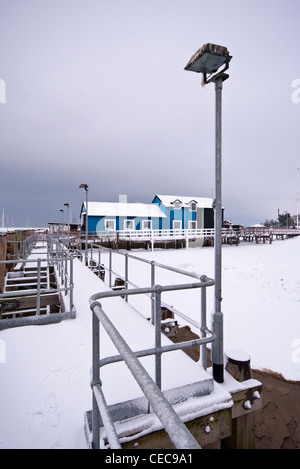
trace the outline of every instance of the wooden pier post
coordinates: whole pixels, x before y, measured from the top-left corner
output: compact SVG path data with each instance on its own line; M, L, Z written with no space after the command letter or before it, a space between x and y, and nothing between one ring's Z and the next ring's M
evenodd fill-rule
M221 441L221 449L255 449L255 435L254 431L255 419L255 411L261 408L260 393L261 389L253 391L249 388L246 389L242 389L232 395L234 404L232 412L232 431L231 435ZM240 351L229 351L225 353L226 362L225 369L235 380L242 383L243 382L252 379L252 373L250 365L250 358L248 354Z

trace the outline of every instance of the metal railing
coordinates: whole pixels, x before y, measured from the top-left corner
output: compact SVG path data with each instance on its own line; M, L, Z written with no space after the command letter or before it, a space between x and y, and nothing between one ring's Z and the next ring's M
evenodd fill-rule
M94 294L90 299L90 307L93 313L93 353L92 376L93 403L92 416L92 446L95 450L100 448L100 424L101 420L107 434L107 438L111 449L119 448L121 447L110 411L104 397L100 375L100 368L108 364L124 361L162 424L176 448L187 449L200 449L199 445L189 432L161 391L161 376L162 372L161 357L163 353L200 345L203 353L202 360L203 366L206 370L207 363L206 350L206 344L216 340L216 336L206 327L206 287L214 285L214 280L201 276L200 281L196 283L169 285L162 286L158 285L147 288L129 289L121 291L111 291ZM99 299L141 294L149 294L154 296L155 312L154 321L155 347L133 352L103 310ZM201 338L167 345L161 345L161 292L166 292L202 288L201 303L201 324L200 328ZM100 359L100 348L99 335L100 322L120 354ZM138 358L155 355L155 382L140 363Z
M90 244L89 246L87 262L88 267L94 271L104 281L104 274L107 274L108 278L107 284L111 288L118 288L113 285L113 279L116 278L123 280L125 290L129 288L141 288L141 286L136 284L129 278L130 260L139 262L148 265L150 268L150 288L154 287L156 283L156 276L157 269L163 269L173 273L200 280L207 277L201 275L154 261L152 261L136 256L125 251L117 251L113 249L107 248L97 244ZM202 328L199 323L167 303L163 302L162 305L178 316L198 329ZM122 272L114 270L114 257L124 257L124 271ZM154 325L154 296L152 292L144 293L150 298L151 304L151 321ZM122 295L128 303L128 295L123 289ZM78 250L77 254L82 260L83 256L82 251ZM107 253L108 258L104 260L102 253ZM204 318L200 319L203 323Z
M149 241L153 242L155 241L178 240L185 240L188 242L189 240L205 238L214 238L215 234L213 228L201 229L183 229L180 228L176 229L150 229L142 230L144 229L136 230L112 230L94 231L96 232L88 231L89 238L99 239L102 241L116 241L120 240L137 241ZM227 237L236 236L236 231L228 228L222 228L222 236ZM80 233L78 235L80 238Z
M31 322L37 324L39 323L56 322L64 318L74 318L76 314L73 302L73 292L74 288L73 277L73 256L68 254L68 252L62 244L48 235L32 235L23 245L23 250L24 258L4 261L0 261L0 264L4 265L6 269L11 271L6 273L6 283L10 280L18 278L25 281L25 270L29 265L31 270L34 270L34 278L32 288L26 284L24 290L17 286L17 290L5 291L0 295L0 311L5 317L9 315L11 318L0 320L0 330L6 328L27 325ZM45 298L51 294L62 295L63 309L68 309L65 307L67 303L63 298L69 295L68 302L69 306L69 311L64 311L51 314L46 314L41 316L41 297ZM35 312L32 316L18 317L18 308L13 314L8 314L7 310L12 304L14 298L24 298L30 296L36 297ZM56 273L56 286L50 285L49 278L46 282L42 274L44 268L48 270L50 266ZM32 252L33 248L37 246L38 241L43 242L42 247L47 247L47 252L41 253L37 250L34 258L29 256ZM48 257L39 257L44 253ZM15 285L10 286L12 289Z
M104 281L106 273L109 279L106 282L110 288L117 290L122 289L119 295L123 297L128 303L128 289L133 288L142 291L141 286L133 282L129 277L129 272L130 260L137 261L150 267L150 288L154 288L155 284L157 283L156 278L157 269L163 269L176 274L186 276L200 281L205 281L208 277L191 272L154 261L152 261L136 256L125 251L117 251L113 249L107 248L97 244L90 244L87 259L87 266L100 278ZM201 337L204 337L206 325L206 289L201 296L201 312L200 321L196 321L166 302L162 302L162 306L166 308L171 312L185 321L195 328L200 331ZM154 293L143 290L144 295L150 299L150 319L152 324L154 324L155 310L155 302ZM124 257L124 272L114 270L114 257ZM202 365L206 370L207 366L207 352L205 346L202 352ZM124 287L117 287L113 285L113 278L121 279L124 283ZM223 337L216 337L216 348L222 348ZM76 252L78 257L83 261L83 252L78 249ZM104 260L102 254L107 253L108 258Z
M214 236L214 229L179 229L171 229L133 230L101 231L97 232L98 238L113 237L119 237L119 239L154 239L156 240L158 239L187 238L185 237L192 238L208 236Z
M124 241L151 242L153 247L156 241L158 242L182 240L186 242L186 247L189 248L189 241L200 239L207 239L216 237L214 228L208 228L206 229L186 229L132 230L113 230L93 231L89 230L88 236L89 242L96 242L96 240L103 242L111 242L118 243L118 241ZM290 236L300 235L300 229L292 228L283 228L252 227L248 228L241 228L237 229L229 228L222 228L222 237L227 239L232 238L243 237L249 234L254 234L259 235L264 234ZM72 234L71 238L83 241L84 232L76 232ZM61 236L66 236L66 233L61 233Z
M245 228L240 230L239 233L241 236L252 235L258 235L256 236L263 235L284 235L288 236L291 235L293 236L300 235L300 229L294 228L286 228L280 227L282 228L264 227L248 227L250 228Z

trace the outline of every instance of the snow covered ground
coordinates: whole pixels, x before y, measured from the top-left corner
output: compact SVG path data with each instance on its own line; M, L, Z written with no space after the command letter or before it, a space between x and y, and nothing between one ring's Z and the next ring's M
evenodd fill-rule
M224 348L243 350L250 354L252 367L260 369L268 369L280 373L287 379L300 381L300 236L286 240L277 240L270 244L243 243L238 246L224 245L222 251L222 269L223 273L222 286L222 310L224 317ZM140 255L193 272L202 273L214 278L214 259L213 248L203 248L174 251L158 251L144 253ZM208 292L208 317L213 308L213 291L211 287ZM182 307L187 304L186 298L182 303Z
M93 294L107 288L76 259L74 272L75 290L74 296L77 318L54 325L25 327L2 331L0 337L0 377L1 381L0 402L0 448L87 448L83 427L84 413L91 408L90 370L91 366L91 316L88 299ZM223 246L223 296L222 309L224 316L224 337L225 349L236 349L244 351L250 355L252 368L267 369L281 373L287 379L300 381L300 237L291 239L274 241L270 244L241 244L237 246ZM135 251L135 255L187 270L214 277L214 248L192 248L188 250ZM199 292L179 293L172 304L184 312L188 312L197 319L199 314ZM133 265L130 260L130 273L140 286L150 281L149 273L144 270L145 264L137 263ZM157 283L172 283L176 280L166 271L157 272ZM208 293L208 320L213 307L213 286ZM120 262L114 259L114 268Z

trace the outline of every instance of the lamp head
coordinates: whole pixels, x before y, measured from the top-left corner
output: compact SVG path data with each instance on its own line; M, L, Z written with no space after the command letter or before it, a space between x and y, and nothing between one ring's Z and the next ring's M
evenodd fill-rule
M229 54L229 52L226 47L210 43L207 43L197 50L195 54L191 58L187 65L186 64L185 70L189 71L193 71L198 73L202 73L205 77L205 83L212 80L206 80L206 76L207 74L211 75L215 73L224 65L224 67L218 74L223 72L229 68L229 63L232 57ZM213 78L216 76L215 74Z

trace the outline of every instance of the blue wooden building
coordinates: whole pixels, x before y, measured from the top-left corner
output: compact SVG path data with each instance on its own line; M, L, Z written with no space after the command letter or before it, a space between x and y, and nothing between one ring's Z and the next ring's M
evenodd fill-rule
M122 203L88 202L88 230L89 234L97 234L101 232L115 231L144 230L158 230L166 216L157 204L129 203ZM81 208L81 225L83 230L85 230L86 204L84 201Z
M214 218L213 199L209 198L204 198L183 196L161 195L155 195L151 204L137 203L128 203L124 201L116 203L104 202L88 202L88 231L90 235L106 232L158 230L186 230L207 229L214 228ZM81 228L85 231L86 209L86 202L82 202L80 215L81 221Z
M160 229L205 229L214 228L214 219L213 198L202 198L190 196L156 195L153 200L152 203L158 206L166 216L164 219L161 219L161 224Z

